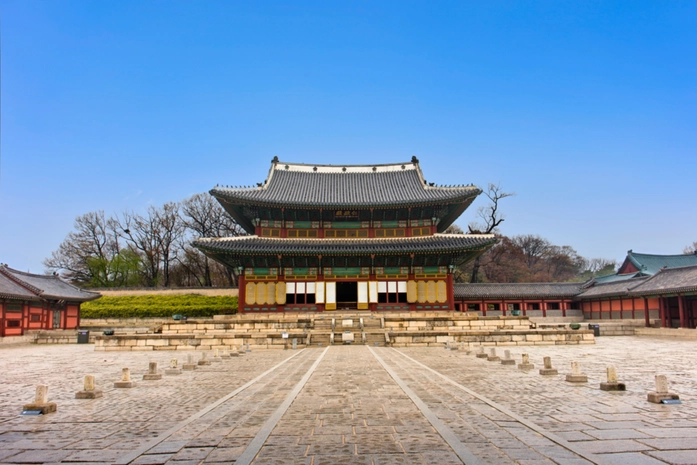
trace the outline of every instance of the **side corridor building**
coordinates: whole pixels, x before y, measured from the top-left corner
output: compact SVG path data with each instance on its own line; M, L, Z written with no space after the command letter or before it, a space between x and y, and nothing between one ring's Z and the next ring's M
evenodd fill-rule
M100 293L84 291L61 280L57 275L40 275L23 272L13 269L4 264L0 264L0 337L7 336L21 336L28 330L53 329L77 329L80 323L80 306L83 302L100 298Z

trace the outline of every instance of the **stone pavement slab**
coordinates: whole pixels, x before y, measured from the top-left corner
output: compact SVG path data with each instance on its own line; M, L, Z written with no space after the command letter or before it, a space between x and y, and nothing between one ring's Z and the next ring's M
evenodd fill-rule
M683 356L697 348L697 342L641 337L599 337L595 345L514 347L511 356L517 360L526 352L533 364L541 366L543 357L550 356L560 375L547 376L480 359L464 352L437 348L370 348L366 346L336 346L325 349L257 351L160 380L141 381L132 389L113 389L124 367L130 368L132 379L141 379L151 361L167 367L173 352L94 352L91 345L32 346L0 346L0 464L98 463L103 464L175 465L237 463L265 427L270 431L249 464L426 464L463 463L463 450L479 464L624 464L697 463L697 358ZM32 400L36 384L49 385L49 400L58 404L58 412L42 416L19 416L22 406ZM666 374L671 391L680 394L681 405L650 404L645 400L657 374ZM86 374L93 374L105 397L91 400L74 399ZM619 380L627 385L627 392L600 391L608 365L616 366ZM579 362L590 381L580 387L563 381L573 361Z

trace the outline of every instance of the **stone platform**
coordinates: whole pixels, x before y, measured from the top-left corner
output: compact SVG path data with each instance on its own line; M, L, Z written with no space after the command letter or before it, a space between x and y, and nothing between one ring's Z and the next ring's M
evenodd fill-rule
M402 312L376 313L354 311L317 314L302 313L221 315L208 320L171 321L163 324L157 333L117 333L111 336L94 336L95 351L197 350L235 350L244 347L255 349L322 347L345 344L402 347L443 347L447 345L474 346L484 345L491 346L589 344L594 344L593 332L588 330L571 330L565 324L542 328L531 323L527 317L483 317L457 312L440 312L406 313Z

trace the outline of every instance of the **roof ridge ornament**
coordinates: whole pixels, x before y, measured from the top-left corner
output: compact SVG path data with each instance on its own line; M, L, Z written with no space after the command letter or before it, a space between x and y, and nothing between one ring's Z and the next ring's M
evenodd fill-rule
M418 164L419 162L418 158L416 156L412 156L411 161L413 163Z

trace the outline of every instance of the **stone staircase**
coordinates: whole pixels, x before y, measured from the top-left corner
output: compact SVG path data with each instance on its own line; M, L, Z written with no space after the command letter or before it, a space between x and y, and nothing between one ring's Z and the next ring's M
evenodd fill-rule
M220 315L208 320L170 321L162 324L157 333L117 333L111 336L101 335L94 337L96 351L178 350L234 350L249 344L251 349L303 347L325 347L329 345L358 344L401 347L412 346L442 347L456 343L467 346L589 344L594 344L593 330L572 330L563 324L547 328L538 328L525 317L483 317L457 312L393 312L377 313L353 311L337 311L318 314L304 313Z

